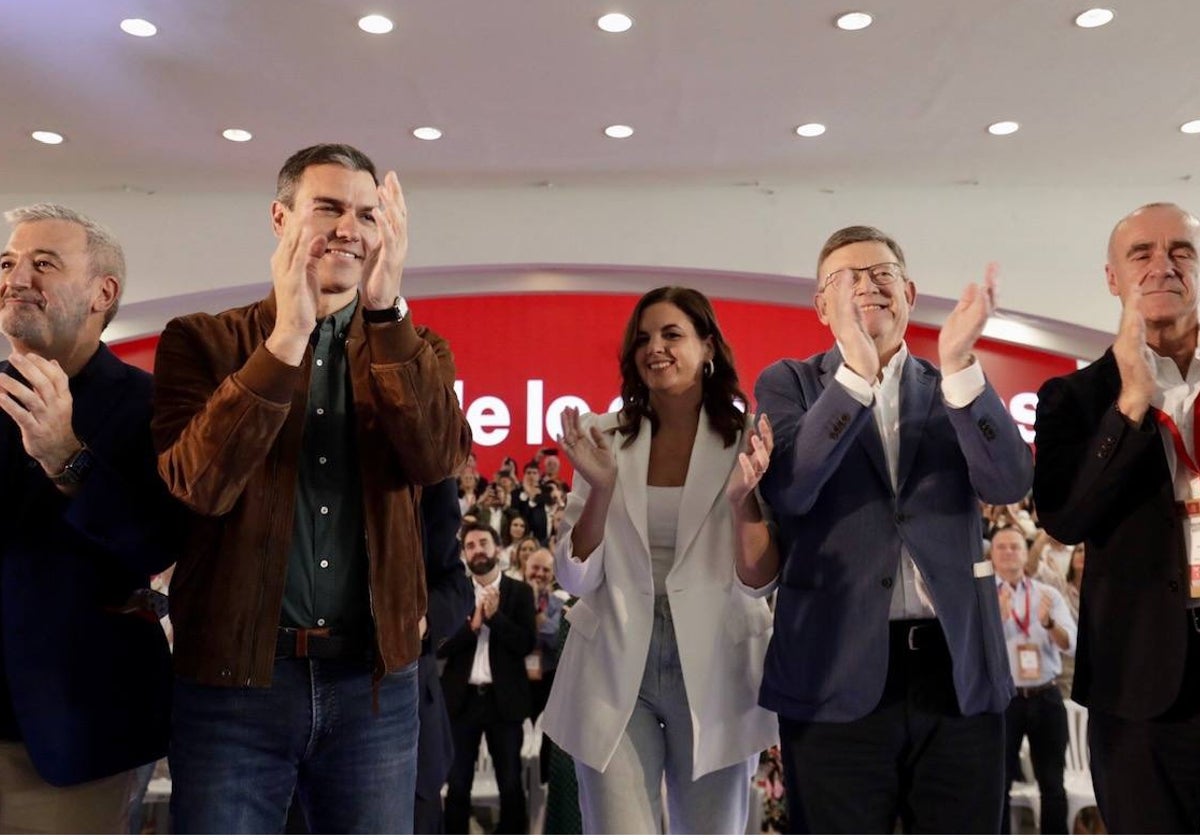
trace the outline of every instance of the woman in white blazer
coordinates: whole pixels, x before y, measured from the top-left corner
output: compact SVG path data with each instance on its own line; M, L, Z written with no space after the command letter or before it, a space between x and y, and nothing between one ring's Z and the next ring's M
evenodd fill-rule
M580 418L576 410L564 412L561 445L576 470L575 488L568 498L563 535L556 545L557 577L563 587L581 599L566 613L571 628L543 720L543 731L575 758L585 833L659 833L663 825L662 787L665 778L668 820L672 833L743 833L754 757L778 740L776 718L756 704L772 619L767 605L745 593L734 578L735 507L753 551L770 544L751 486L766 465L770 433L765 423L756 434L733 399L743 400L730 354L707 298L692 289L665 287L648 292L637 305L627 327L620 358L624 408L618 413Z

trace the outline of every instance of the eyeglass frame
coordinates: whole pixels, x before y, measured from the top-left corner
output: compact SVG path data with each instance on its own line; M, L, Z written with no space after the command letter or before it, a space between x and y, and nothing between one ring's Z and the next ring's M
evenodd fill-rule
M851 283L856 284L860 275L866 273L871 282L877 287L886 287L906 278L903 265L896 261L892 260L878 263L865 267L844 267L830 272L825 276L824 281L817 289L817 293L821 294L831 285L833 276L846 271L852 272L853 279ZM881 270L886 266L895 266L897 277L880 283L874 275L875 270Z

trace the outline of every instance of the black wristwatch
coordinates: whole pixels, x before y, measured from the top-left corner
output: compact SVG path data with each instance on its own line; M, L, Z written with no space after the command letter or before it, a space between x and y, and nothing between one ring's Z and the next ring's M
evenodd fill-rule
M405 297L397 296L391 307L380 309L371 309L363 308L362 316L365 323L392 323L401 321L408 315L409 309Z
M77 485L84 481L94 465L94 458L92 452L85 444L74 454L68 460L61 471L48 477L54 484L62 486Z

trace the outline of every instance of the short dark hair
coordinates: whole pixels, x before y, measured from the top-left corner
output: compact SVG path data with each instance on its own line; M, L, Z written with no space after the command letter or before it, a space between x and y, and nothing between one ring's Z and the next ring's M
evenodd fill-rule
M293 209L296 187L306 169L313 166L329 164L341 166L352 171L364 171L370 174L374 182L378 185L378 179L374 163L366 154L348 144L317 144L296 152L287 159L280 170L277 179L276 200L290 209Z
M501 545L500 535L490 525L476 521L464 525L461 535L461 540L464 544L467 536L471 533L476 532L485 532L489 534L497 548Z
M895 240L880 230L869 226L857 225L843 228L833 233L826 241L822 247L817 262L817 271L819 275L820 267L831 253L845 246L861 242L879 242L888 247L896 257L902 269L906 268L905 258L901 248ZM818 277L818 283L823 279Z
M731 349L721 333L713 307L705 295L694 289L677 286L667 286L650 290L638 301L626 327L619 358L619 368L622 380L621 391L623 406L619 413L619 431L627 437L626 446L630 445L639 433L642 418L650 418L652 430L657 428L658 420L649 402L649 392L639 373L635 359L641 317L649 307L659 303L669 303L678 307L687 316L700 339L711 338L713 346L712 374L702 378L703 404L713 430L720 434L726 446L733 445L743 429L745 414L733 402L738 398L744 406L748 401L740 387Z
M1006 531L1011 531L1020 536L1028 551L1030 547L1030 543L1024 532L1016 524L1004 524L992 529L989 536L989 540L994 540L995 536Z

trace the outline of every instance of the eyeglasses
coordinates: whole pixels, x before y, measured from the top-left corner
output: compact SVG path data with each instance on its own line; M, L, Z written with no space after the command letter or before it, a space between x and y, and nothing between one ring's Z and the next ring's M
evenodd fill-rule
M818 289L818 294L826 290L831 284L843 281L848 281L853 285L863 273L867 274L873 284L879 287L890 285L903 278L903 269L900 264L893 262L884 262L866 267L847 267L836 270L826 275L824 281Z

